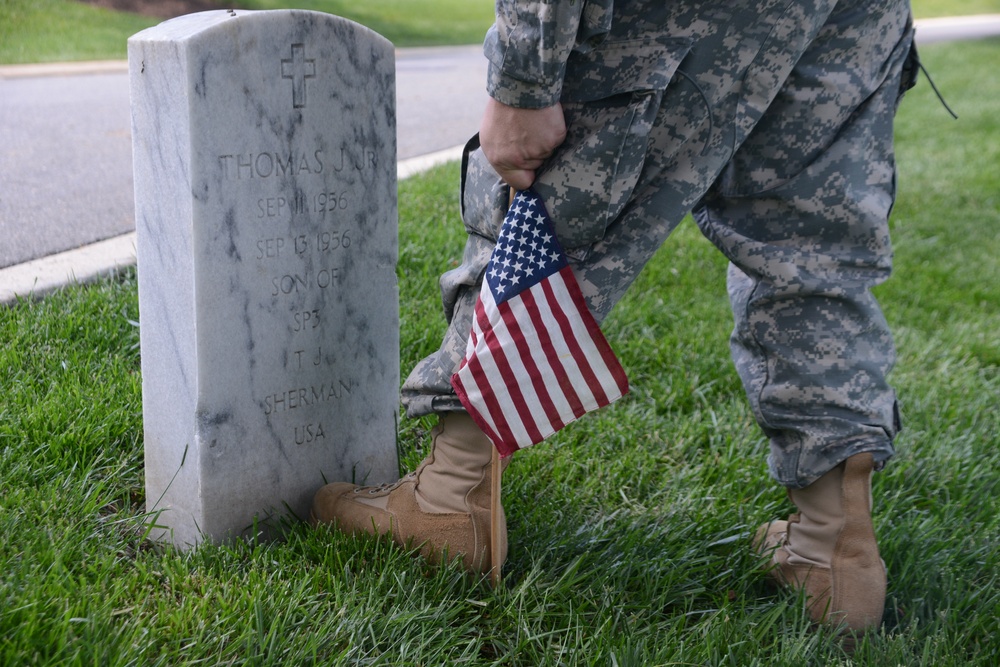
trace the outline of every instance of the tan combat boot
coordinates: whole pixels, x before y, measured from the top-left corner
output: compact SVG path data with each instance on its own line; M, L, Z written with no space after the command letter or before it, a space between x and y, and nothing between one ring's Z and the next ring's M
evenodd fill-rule
M478 573L491 573L495 584L507 552L507 536L505 516L499 501L499 473L494 477L494 445L465 412L451 412L443 415L432 433L432 450L415 471L395 483L373 487L358 487L349 483L335 483L324 486L315 496L312 509L312 523L329 524L347 533L390 534L395 543L416 548L432 562L440 562L446 552L449 560L460 558L466 569ZM496 518L491 522L491 509Z
M879 553L871 517L871 478L873 470L873 455L867 452L851 457L804 489L789 490L790 497L799 510L786 521L776 521L760 527L755 538L755 546L760 553L769 557L769 575L781 585L804 592L807 598L808 612L814 622L841 627L856 633L879 626L883 613L886 591L886 570ZM844 648L854 648L852 642Z

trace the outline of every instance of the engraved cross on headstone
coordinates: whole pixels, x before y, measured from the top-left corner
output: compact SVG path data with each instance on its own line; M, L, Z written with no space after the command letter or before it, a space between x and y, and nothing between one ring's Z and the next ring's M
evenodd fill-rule
M292 44L291 49L291 59L281 59L281 75L283 79L291 79L293 83L293 108L304 108L306 104L306 79L316 77L315 59L305 59L305 44Z

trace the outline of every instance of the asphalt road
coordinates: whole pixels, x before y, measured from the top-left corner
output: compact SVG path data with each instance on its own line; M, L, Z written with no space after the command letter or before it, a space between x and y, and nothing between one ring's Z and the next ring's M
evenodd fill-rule
M134 229L130 118L127 65L115 62L78 66L79 73L63 65L0 69L0 136L3 144L0 161L0 269L130 232ZM401 50L397 56L398 157L403 160L463 144L476 131L487 97L485 90L486 61L479 46L455 48Z
M74 277L82 280L133 260L129 234L134 230L128 78L125 62L0 67L0 304L10 301L14 294L42 293ZM479 46L400 50L397 54L398 157L402 161L460 146L476 131L487 97L484 88L487 64ZM1000 15L918 21L918 43L1000 36ZM112 251L105 244L118 242Z

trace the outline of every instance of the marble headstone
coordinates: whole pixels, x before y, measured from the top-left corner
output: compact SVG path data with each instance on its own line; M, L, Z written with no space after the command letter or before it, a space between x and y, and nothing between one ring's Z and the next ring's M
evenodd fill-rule
M276 516L290 514L306 520L313 494L327 481L384 482L399 476L395 442L399 379L395 91L394 50L386 39L355 23L316 11L221 11L185 15L134 35L128 42L133 135L147 508L155 515L155 537L182 546L265 531Z

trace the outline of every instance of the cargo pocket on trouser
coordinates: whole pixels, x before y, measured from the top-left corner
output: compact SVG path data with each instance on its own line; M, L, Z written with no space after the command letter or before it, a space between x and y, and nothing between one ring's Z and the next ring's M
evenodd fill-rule
M457 370L465 351L480 283L494 246L499 223L491 231L493 215L498 215L501 221L506 210L507 188L500 181L499 177L482 155L477 134L467 144L463 153L461 199L462 215L469 233L460 265L442 275L439 282L444 313L448 322L448 327L438 350L421 360L411 371L401 387L401 400L408 416L413 417L439 412L464 410L450 383L451 376ZM473 220L479 221L474 225L469 222Z
M690 46L690 41L663 37L606 42L586 52L570 55L562 98L567 124L567 138L540 170L532 187L540 194L555 224L557 235L570 258L584 259L593 244L603 239L606 229L626 205L639 179L646 156L649 136L665 90ZM508 190L478 147L478 137L467 145L462 181L462 217L468 232L495 240L507 210Z
M604 237L607 228L627 204L639 179L646 158L649 138L665 90L690 46L690 41L660 37L635 40L606 42L586 53L574 53L568 64L562 101L567 123L567 138L541 169L533 186L544 202L554 222L557 236L570 258L584 260L593 245Z
M508 207L509 189L486 159L480 147L478 133L467 142L463 152L461 171L460 204L462 219L469 236L460 266L442 275L440 279L443 306L447 320L451 322L460 290L478 286L491 254Z
M509 189L489 162L480 148L479 135L475 134L467 143L463 152L461 172L461 216L467 231L495 241L507 211L509 200Z

